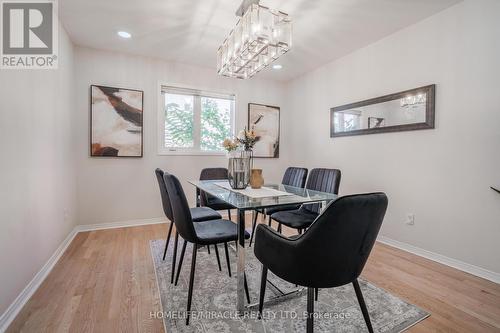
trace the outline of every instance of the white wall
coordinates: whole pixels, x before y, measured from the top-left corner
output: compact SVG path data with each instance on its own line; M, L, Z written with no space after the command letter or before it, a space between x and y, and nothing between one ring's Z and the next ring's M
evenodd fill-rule
M76 190L73 137L75 104L74 96L73 47L63 28L59 26L59 70L0 70L0 150L1 154L0 191L0 314L4 312L11 303L47 261L74 227L75 223L76 197Z
M232 92L236 94L236 128L241 130L247 121L247 103L252 102L281 106L282 122L286 121L288 110L284 108L285 96L284 85L276 82L254 79L246 81L221 78L211 69L190 66L177 63L171 63L156 59L77 47L75 60L76 72L76 109L78 120L78 126L75 131L78 172L78 215L80 224L90 224L159 217L163 215L158 189L154 172L155 168L160 167L178 176L183 183L188 199L194 199L194 188L186 182L190 179L197 179L202 167L227 166L227 159L223 156L158 156L157 151L157 119L159 91L158 86L159 81L190 86L215 91ZM90 84L99 84L144 90L144 157L136 159L128 158L89 158L89 88ZM284 168L286 157L283 153L280 159L258 159L255 165L264 168L264 177L271 181L280 181ZM285 128L281 130L281 147L285 147L290 138Z
M225 157L157 156L157 128L158 80L214 90L233 91L237 96L237 128L246 124L247 102L255 102L281 106L281 136L280 159L256 160L268 181L279 181L286 166L337 167L343 171L341 194L382 190L389 194L390 204L382 232L385 236L498 272L500 268L498 238L500 234L500 198L488 186L499 183L500 99L498 92L499 65L500 2L492 0L467 0L462 3L286 84L256 79L244 81L219 78L212 70L146 58L77 47L73 48L64 31L60 29L60 69L56 71L0 71L0 149L2 153L0 181L0 267L4 268L0 277L0 314L4 311L51 255L75 225L119 221L163 216L153 170L162 167L180 176L191 199L194 191L185 180L197 178L202 167L226 165ZM437 128L432 130L329 139L329 111L331 107L416 87L437 83ZM144 157L140 159L89 158L89 84L99 84L144 89L145 124ZM402 224L406 213L416 214L416 225L411 227Z
M500 242L500 196L488 187L500 183L500 98L498 81L500 77L500 2L493 0L467 0L425 20L290 82L288 86L289 114L284 125L288 133L301 133L291 137L285 148L292 163L301 163L311 167L334 167L342 169L341 194L384 190L389 195L389 207L382 231L384 236L500 273ZM433 130L337 138L329 138L329 108L416 87L437 83L436 116L437 128ZM416 218L414 227L403 224L407 213L414 213Z

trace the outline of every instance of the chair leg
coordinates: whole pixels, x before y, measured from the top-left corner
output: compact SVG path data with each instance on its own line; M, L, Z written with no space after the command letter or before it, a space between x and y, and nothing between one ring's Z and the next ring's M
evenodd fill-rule
M210 247L208 244L207 247L207 252L210 256L211 253L210 251Z
M193 244L193 248L192 259L190 275L189 286L188 293L187 312L186 325L189 325L190 313L191 309L192 297L194 278L195 273L196 259L198 246L197 244Z
M219 271L222 271L220 259L218 249L217 243L216 245L215 243L214 247L217 260L218 266Z
M229 208L228 210L228 219L232 221L231 215L231 211Z
M297 229L298 235L301 235L302 233L302 229Z
M255 232L257 219L259 212L257 211L255 211L255 213L252 226L252 231L250 240L249 245L249 247L251 247L253 240Z
M313 315L314 317L314 290L315 288L308 287L307 294L307 321L306 325L307 327L306 332L309 333L313 333L314 320Z
M282 233L282 225L283 224L279 223L277 230L279 233Z
M319 293L319 288L315 288L315 301L318 301Z
M259 303L259 318L262 318L264 301L265 295L266 286L267 280L267 271L268 271L267 267L263 265L262 267L261 282L260 288Z
M224 243L225 252L227 265L229 277L231 277L231 271L230 262L229 258L228 247L227 243Z
M271 227L272 226L272 222L271 224L272 220L272 219L270 215L268 217L268 226Z
M183 245L181 252L179 261L178 265L177 274L176 276L174 285L177 286L183 261L183 258L185 253L187 242L185 239Z
M178 241L179 235L177 231L176 232L174 243L174 248L172 260L172 266L171 279L171 283L175 282L174 281L175 270L177 255L177 251Z
M352 282L354 287L359 304L362 311L363 316L369 332L373 333L373 330L371 322L367 308L357 279Z
M170 222L170 224L169 229L165 246L163 257L163 261L165 260L168 247L171 235L171 234L173 227L173 222Z
M247 303L250 304L250 298L248 285L247 280L246 273L244 273L244 287L247 300Z

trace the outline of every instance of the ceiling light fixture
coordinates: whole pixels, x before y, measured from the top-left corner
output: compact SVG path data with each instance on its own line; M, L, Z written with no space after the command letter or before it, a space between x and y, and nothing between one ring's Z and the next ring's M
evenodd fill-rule
M400 102L400 106L403 107L415 107L426 103L426 95L424 94L420 94L418 95L409 95L402 98L401 98Z
M123 38L127 39L131 38L131 34L125 31L119 31L117 32L118 36L119 36Z
M274 64L272 67L273 69L278 70L282 69L283 66L280 64Z
M291 49L292 30L291 20L288 14L278 11L270 9L259 4L259 0L244 0L242 4L235 15L241 16L235 27L219 48L217 52L217 71L219 75L244 79L251 77L266 67L275 60Z

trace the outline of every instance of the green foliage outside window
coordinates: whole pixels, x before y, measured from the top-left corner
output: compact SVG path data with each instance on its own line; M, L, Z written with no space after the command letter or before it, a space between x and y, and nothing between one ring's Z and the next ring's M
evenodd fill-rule
M201 150L212 151L223 151L222 143L224 139L231 135L230 116L230 109L220 109L216 100L209 98L201 98L202 109L201 116Z
M232 101L205 97L200 97L201 109L200 115L201 119L200 130L200 149L204 151L223 151L222 143L226 137L231 136L231 111L230 109ZM193 103L186 103L183 105L173 102L167 102L165 112L165 146L177 148L195 148L194 135L194 116Z
M192 105L187 104L182 107L176 103L167 103L166 107L165 124L165 145L168 147L180 147L184 148L193 147L193 112Z

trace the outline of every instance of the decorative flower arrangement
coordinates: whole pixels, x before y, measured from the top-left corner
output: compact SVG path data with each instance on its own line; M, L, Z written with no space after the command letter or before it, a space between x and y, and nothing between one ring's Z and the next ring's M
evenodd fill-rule
M258 142L260 138L256 134L254 129L248 130L245 126L244 130L240 131L234 139L230 138L225 139L222 144L227 153L229 159L228 164L228 180L231 187L235 189L245 189L248 185L250 181L250 172L253 167L253 154L252 150L256 142Z
M244 130L240 131L236 139L244 148L246 150L252 150L256 142L260 141L260 137L256 135L255 130L252 128L251 130L247 130L245 126Z
M235 140L231 140L233 139L226 138L223 142L222 144L224 148L227 152L231 152L236 150L239 146L239 143Z
M244 130L240 131L235 139L226 138L222 144L224 148L225 148L227 152L231 152L236 150L241 147L243 150L248 151L252 150L256 142L260 141L260 136L257 136L254 129L248 130L245 126Z

